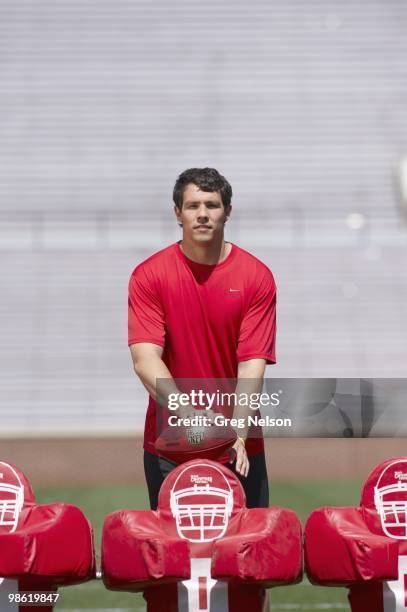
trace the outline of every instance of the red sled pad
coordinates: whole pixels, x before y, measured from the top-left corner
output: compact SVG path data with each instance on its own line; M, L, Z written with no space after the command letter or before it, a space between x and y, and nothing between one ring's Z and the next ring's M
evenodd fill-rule
M226 537L214 542L212 558L212 577L227 580L238 580L248 583L252 581L267 587L285 584L293 584L301 581L303 569L302 558L302 540L301 525L295 513L290 510L278 507L262 508L247 509L242 513L238 535Z
M188 541L173 536L168 533L160 522L158 513L146 510L123 510L111 514L106 518L103 529L102 552L102 563L103 579L106 587L115 590L142 591L148 586L171 583L189 578L190 574L190 557Z
M160 491L157 511L121 510L108 516L103 529L102 550L103 579L108 588L135 591L143 590L148 612L173 612L199 610L218 610L236 612L248 608L253 612L260 612L263 608L265 587L297 582L302 577L302 543L300 522L294 512L281 508L246 509L244 491L238 479L228 467L216 462L204 459L190 461L175 468L166 478Z
M398 574L398 542L371 532L364 521L360 508L322 508L311 513L305 528L305 558L307 573L312 583L334 586L340 586L375 580L389 580L396 579Z
M40 588L45 590L86 581L95 577L95 560L92 528L83 513L75 506L59 503L40 505L36 504L32 488L27 478L15 465L0 461L0 576L4 578L15 578L23 585L25 590Z
M328 586L345 586L349 588L349 600L352 612L400 612L407 609L407 457L396 457L385 461L378 465L368 477L362 490L360 504L358 508L322 508L315 511L310 515L305 528L305 560L307 574L312 582Z

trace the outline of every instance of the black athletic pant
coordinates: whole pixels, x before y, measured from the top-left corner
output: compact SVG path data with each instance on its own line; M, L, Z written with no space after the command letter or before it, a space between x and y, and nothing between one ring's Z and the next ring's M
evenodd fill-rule
M246 504L248 508L263 507L269 507L269 498L268 479L264 451L249 458L250 467L248 477L243 477L236 473L235 468L235 463L225 465L234 472L239 479L244 489L246 496ZM161 485L166 477L177 465L163 458L144 450L144 467L146 480L148 488L151 509L156 511L158 503L158 496Z

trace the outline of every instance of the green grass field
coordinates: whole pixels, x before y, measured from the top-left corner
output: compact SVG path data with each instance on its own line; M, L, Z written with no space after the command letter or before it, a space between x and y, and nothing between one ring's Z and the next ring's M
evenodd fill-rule
M75 504L81 508L90 520L94 528L97 557L99 566L101 533L104 517L110 512L123 508L135 508L140 509L148 507L147 490L142 486L137 487L112 485L83 488L47 488L37 490L37 499L40 504L58 501ZM271 486L270 497L272 504L279 505L290 508L297 512L303 524L310 512L320 506L341 506L358 504L361 482L326 482L276 483ZM303 610L349 610L345 589L315 587L305 579L301 584L288 587L278 587L271 591L272 610L276 612ZM72 587L60 589L60 598L56 609L76 610L81 609L126 609L140 612L145 610L142 596L138 594L110 592L105 589L102 582L99 580Z

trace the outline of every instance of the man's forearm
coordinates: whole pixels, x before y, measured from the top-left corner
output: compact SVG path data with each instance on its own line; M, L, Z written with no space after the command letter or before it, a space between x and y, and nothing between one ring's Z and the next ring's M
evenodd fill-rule
M140 351L132 351L134 368L135 372L150 395L157 403L164 411L168 411L169 397L172 394L180 395L180 392L170 372L158 352L150 351L149 350L140 355ZM196 412L191 406L181 406L170 413L181 417L190 415Z
M251 395L261 393L263 385L263 380L265 368L265 360L261 359L254 359L239 363L238 374L238 379L235 392L237 397L241 397L243 394L247 395L249 401L246 405L239 402L234 409L233 418L242 419L244 423L244 427L239 427L238 436L246 440L248 432L248 416L253 415L253 411L250 405L250 399Z
M174 380L166 365L158 355L152 355L141 358L134 363L134 370L151 397L159 403L162 407L167 407L168 403L168 396L172 393L179 393Z

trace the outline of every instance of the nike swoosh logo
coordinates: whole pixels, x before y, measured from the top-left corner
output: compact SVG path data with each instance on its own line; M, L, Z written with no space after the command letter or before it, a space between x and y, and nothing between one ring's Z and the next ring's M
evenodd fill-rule
M230 288L229 291L232 292L240 292L240 289L234 289Z

